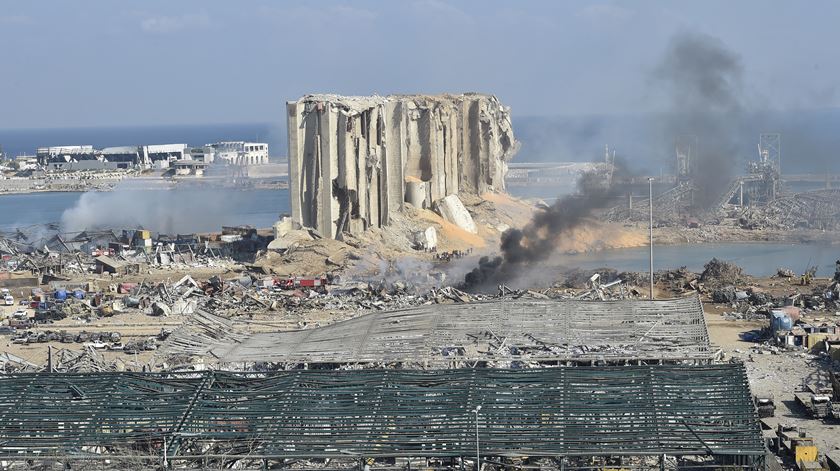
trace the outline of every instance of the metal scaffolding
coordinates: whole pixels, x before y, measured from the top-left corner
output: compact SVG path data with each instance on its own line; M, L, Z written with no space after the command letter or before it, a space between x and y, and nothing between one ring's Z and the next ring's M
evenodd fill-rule
M21 374L0 376L0 460L51 459L63 460L141 458L152 462L214 459L320 459L474 457L478 445L482 460L501 460L511 457L550 457L565 461L581 457L700 457L715 463L758 469L763 463L764 447L743 364L685 366L667 365L525 369L466 369L425 371L373 369L350 371L301 370L265 373L204 372L164 373Z

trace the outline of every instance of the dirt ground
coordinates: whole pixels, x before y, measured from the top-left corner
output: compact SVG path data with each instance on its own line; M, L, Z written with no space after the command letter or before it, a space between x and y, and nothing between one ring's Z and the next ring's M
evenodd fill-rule
M175 315L164 318L157 318L138 313L128 313L109 317L103 317L90 322L68 318L49 324L41 324L29 329L36 332L43 331L65 331L69 333L88 332L119 332L122 337L121 342L124 344L133 340L142 339L157 335L163 329L172 330L181 325L184 319L180 316ZM16 355L33 364L40 365L47 363L48 347L52 346L54 354L61 349L80 351L85 347L80 343L70 343L52 342L25 344L16 344L11 342L11 336L0 336L0 351ZM124 365L126 370L141 370L152 358L153 352L144 352L130 355L119 351L104 350L97 350L108 362L116 360ZM0 312L5 317L15 311L19 306L4 307Z
M726 359L744 362L753 394L773 396L776 407L775 417L764 419L765 423L774 427L779 423L798 426L814 438L821 454L840 448L840 424L811 418L805 409L795 401L794 392L806 384L828 384L828 371L834 366L824 358L801 351L772 354L769 349L761 349L764 353L753 352L753 348L757 344L741 340L739 335L744 332L765 327L767 322L725 320L721 314L727 308L713 304L705 304L706 320L710 336L710 341L724 352ZM765 437L774 436L774 430L765 430Z

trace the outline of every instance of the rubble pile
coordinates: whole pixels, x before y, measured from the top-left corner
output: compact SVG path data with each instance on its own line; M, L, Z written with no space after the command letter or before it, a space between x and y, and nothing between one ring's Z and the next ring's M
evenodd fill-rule
M109 371L118 371L122 369L118 361L108 361L97 351L93 347L87 346L81 350L77 351L66 349L61 349L56 352L52 364L47 366L47 369L55 372L70 373L83 373Z
M704 269L700 276L700 281L712 286L717 286L742 282L745 280L742 268L732 263L714 258L704 265Z
M766 205L740 208L737 217L739 226L745 229L755 230L766 229L781 229L785 230L802 229L834 230L840 227L840 190L829 189L806 192L778 197Z
M115 276L147 273L149 269L184 269L204 267L227 267L234 261L252 261L258 252L268 246L268 238L257 234L256 229L245 227L241 228L225 228L220 236L177 235L173 236L162 234L156 236L145 230L123 230L120 236L113 231L87 231L71 234L56 233L49 237L35 238L20 231L0 238L0 268L10 272L28 273L37 279L35 284L45 284L51 281L66 281L75 275L93 274Z

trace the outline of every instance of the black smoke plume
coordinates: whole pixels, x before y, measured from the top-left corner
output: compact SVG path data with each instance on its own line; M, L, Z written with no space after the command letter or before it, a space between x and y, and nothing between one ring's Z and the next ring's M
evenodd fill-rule
M663 85L668 101L669 110L663 122L663 129L669 154L673 155L677 139L691 143L691 179L695 186L694 203L697 209L708 209L717 201L730 182L736 165L739 142L743 137L744 103L742 85L743 68L738 56L727 50L719 40L707 35L696 33L680 33L673 38L663 59L655 70L653 76L655 83Z
M501 255L496 257L482 257L479 261L479 265L465 276L464 286L467 290L478 291L511 281L519 277L523 270L537 262L545 260L555 251L558 237L587 221L594 210L605 208L614 196L603 172L587 172L578 180L578 192L559 199L547 209L537 212L529 223L521 229L509 229L502 234L500 247Z

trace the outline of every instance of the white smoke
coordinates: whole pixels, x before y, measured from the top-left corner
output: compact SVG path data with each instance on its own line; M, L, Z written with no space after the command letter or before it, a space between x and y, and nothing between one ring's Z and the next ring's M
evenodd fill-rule
M75 232L91 229L117 229L142 227L146 229L167 234L218 231L222 224L228 224L236 220L237 206L232 190L210 187L163 189L147 189L124 181L111 192L88 192L83 194L75 206L64 211L61 217L61 232Z

